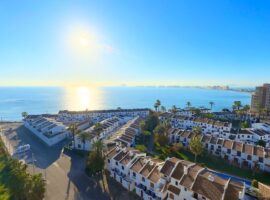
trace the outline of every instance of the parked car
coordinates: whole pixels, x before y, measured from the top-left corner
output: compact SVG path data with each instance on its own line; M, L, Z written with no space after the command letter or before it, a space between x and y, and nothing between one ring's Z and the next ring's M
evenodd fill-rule
M16 150L15 153L22 153L26 152L30 150L30 145L28 144L24 145L19 146Z

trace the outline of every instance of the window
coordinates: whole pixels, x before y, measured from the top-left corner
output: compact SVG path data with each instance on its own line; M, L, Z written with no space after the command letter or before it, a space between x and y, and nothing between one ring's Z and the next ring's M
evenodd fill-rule
M133 177L136 177L136 173L134 171L133 173Z
M116 162L117 167L118 166L118 162Z
M198 199L198 194L196 193L194 193L193 196L195 199Z
M108 163L110 163L110 159L108 159Z
M247 158L247 160L251 160L251 155L248 155Z
M237 156L241 156L241 152L239 151L237 151Z
M261 157L259 157L259 162L263 163L263 160L265 160Z
M201 198L204 200L206 200L206 198L204 197Z
M124 166L122 166L122 170L124 170Z
M178 183L179 182L175 181L175 185L178 185Z
M142 176L142 181L145 182L145 178L143 177Z
M185 191L187 191L187 188L184 188Z
M152 188L154 188L154 185L151 181L150 186Z
M231 153L231 149L227 149L227 153L230 154Z

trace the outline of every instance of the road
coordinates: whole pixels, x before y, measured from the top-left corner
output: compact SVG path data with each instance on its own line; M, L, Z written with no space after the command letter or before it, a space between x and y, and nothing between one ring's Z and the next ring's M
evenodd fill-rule
M100 181L90 178L84 173L85 163L85 159L76 154L62 152L65 142L53 147L48 147L43 143L20 123L1 123L0 125L2 129L2 138L10 152L12 155L14 151L19 145L26 144L31 144L31 150L25 154L19 155L13 155L14 158L19 159L23 159L28 165L28 169L30 173L42 173L47 185L45 200L89 200L96 199L101 200L110 199L108 193L103 191Z

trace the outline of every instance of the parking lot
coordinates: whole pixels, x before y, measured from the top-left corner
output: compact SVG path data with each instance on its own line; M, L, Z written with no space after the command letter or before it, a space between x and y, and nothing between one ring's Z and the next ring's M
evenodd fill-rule
M20 123L0 123L0 127L1 137L12 157L18 159L27 164L29 173L41 173L46 181L46 189L47 187L45 198L47 200L89 200L96 199L100 200L111 199L132 199L136 198L129 195L129 193L120 186L111 181L105 181L109 184L105 187L101 177L90 178L84 173L85 165L85 158L71 152L63 152L63 148L66 143L65 141L53 147L49 147L42 142ZM25 153L15 154L14 153L18 146L28 144L32 147L31 149Z

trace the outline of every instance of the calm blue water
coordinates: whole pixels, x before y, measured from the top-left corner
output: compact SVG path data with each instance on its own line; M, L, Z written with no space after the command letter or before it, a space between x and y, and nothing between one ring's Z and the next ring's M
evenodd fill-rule
M209 107L209 101L214 101L215 103L214 110L219 110L223 108L231 108L233 101L238 100L242 101L243 104L250 104L250 94L230 91L211 90L194 88L167 88L163 87L159 88L155 87L113 87L91 88L84 87L72 88L48 87L0 87L0 119L5 120L21 120L21 112L26 111L30 114L49 113L56 113L60 110L65 109L73 110L98 109L110 109L119 107L124 108L152 108L156 99L160 99L162 104L168 108L169 108L173 105L184 107L187 101L191 102L193 106L205 106Z

